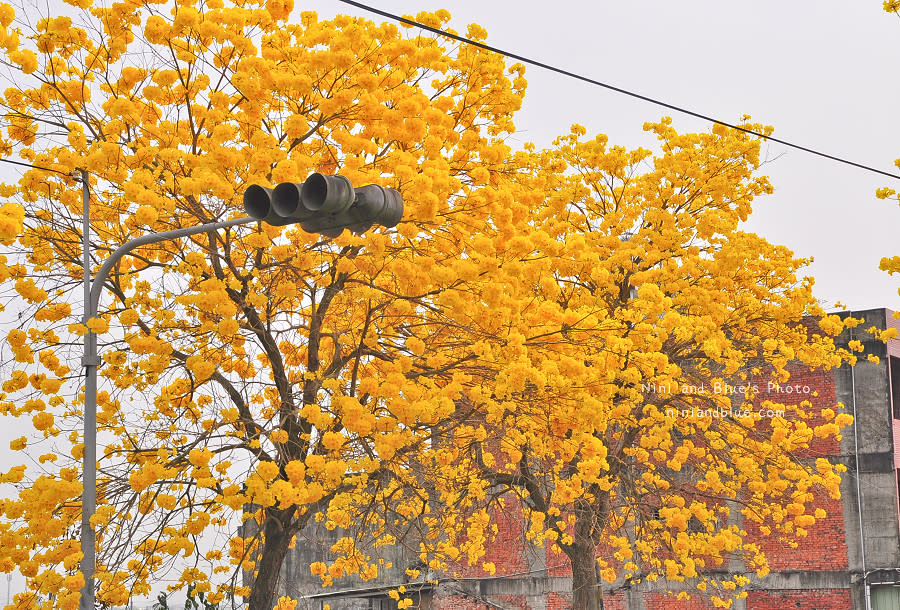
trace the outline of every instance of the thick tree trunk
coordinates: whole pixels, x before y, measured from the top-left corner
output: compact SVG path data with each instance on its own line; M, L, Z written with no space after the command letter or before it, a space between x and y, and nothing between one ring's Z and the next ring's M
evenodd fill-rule
M261 553L256 567L257 574L251 586L248 610L272 610L281 567L289 548L290 542L295 532L292 521L293 510L270 510L266 510L266 519L263 530L264 540Z
M603 597L597 574L597 564L594 555L594 549L588 545L581 545L576 544L565 550L572 566L572 610L603 610Z

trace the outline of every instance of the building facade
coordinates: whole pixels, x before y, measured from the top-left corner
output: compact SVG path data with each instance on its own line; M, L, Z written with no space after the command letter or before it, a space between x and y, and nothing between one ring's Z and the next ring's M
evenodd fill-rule
M878 363L861 359L855 367L845 365L833 371L795 372L789 382L810 390L778 399L785 401L810 399L816 408L842 403L846 412L854 415L854 425L844 429L841 439L825 439L815 447L816 453L847 465L840 500L824 496L817 500L828 516L812 526L794 549L757 534L752 523L740 524L764 548L772 572L760 580L737 560L727 566L727 574L743 573L750 579L746 598L734 601L737 610L900 610L900 386L900 339L884 343L864 331L870 327L900 329L900 322L886 308L846 313L865 321L838 338L844 346L854 339L864 343L864 354L878 355ZM398 607L388 592L402 584L412 596L414 607L436 610L487 610L496 609L561 610L571 608L571 571L565 556L551 548L536 548L524 538L525 523L510 514L495 515L500 531L484 559L495 564L497 573L489 576L474 568L463 568L453 577L431 573L432 583L403 582L404 569L415 565L415 557L401 548L387 551L394 568L381 574L377 582L347 581L325 591L307 569L311 562L321 559L335 533L320 531L318 540L300 541L282 571L283 592L299 600L298 608L343 610L386 609ZM697 610L715 607L690 584L660 581L604 583L604 610ZM690 592L690 599L677 599L679 590Z

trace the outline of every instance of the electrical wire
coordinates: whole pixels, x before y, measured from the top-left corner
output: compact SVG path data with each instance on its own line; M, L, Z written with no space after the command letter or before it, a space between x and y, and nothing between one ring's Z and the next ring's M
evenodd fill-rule
M336 0L339 2L415 27L467 44L578 80L600 87L715 124L720 124L726 127L820 157L895 179L900 179L900 175L892 173L765 134L666 102L622 88L542 62L455 34L352 0ZM57 170L40 167L1 158L0 161L66 174Z
M458 35L352 0L336 0L339 2L415 27L492 52L553 72L625 95L690 116L721 125L798 150L844 164L892 178L900 179L900 175L881 170L867 165L832 155L733 124L669 103L584 76L579 74Z
M39 170L54 172L63 175L68 176L72 174L51 168L44 167L22 162L20 162L4 158L0 158L0 161L7 163L13 164Z

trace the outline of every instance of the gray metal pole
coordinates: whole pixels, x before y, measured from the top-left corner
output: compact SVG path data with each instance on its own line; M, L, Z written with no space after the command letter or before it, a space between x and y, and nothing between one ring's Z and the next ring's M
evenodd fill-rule
M96 509L96 420L97 366L99 362L96 352L96 336L88 332L85 336L85 347L82 363L86 375L85 391L82 507L81 546L82 553L81 570L84 580L80 601L80 610L94 610L95 533L90 521ZM90 188L88 172L81 170L81 176L83 199L83 230L84 314L83 323L87 323L91 316L90 299L91 282L90 233Z
M85 582L80 601L80 610L94 610L94 592L93 579L95 563L95 533L90 521L96 509L96 428L97 372L100 362L97 350L97 337L89 331L85 336L85 354L82 361L86 375L84 417L84 450L81 548L83 554L81 569ZM103 264L92 283L89 279L88 198L87 174L82 172L85 203L84 224L84 259L86 282L90 287L86 292L85 322L96 316L104 284L111 270L121 258L137 247L258 221L249 217L150 234L133 239L118 247Z

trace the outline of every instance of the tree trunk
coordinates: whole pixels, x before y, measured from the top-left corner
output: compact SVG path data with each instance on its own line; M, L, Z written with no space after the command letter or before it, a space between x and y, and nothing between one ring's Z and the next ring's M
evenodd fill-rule
M269 509L266 513L266 519L263 530L264 538L262 550L256 567L257 574L251 586L248 610L272 610L281 567L289 548L290 542L295 532L295 528L292 519L294 510L290 509L283 510Z
M574 544L565 551L572 565L572 610L603 610L603 597L597 573L597 565L594 555L594 549L591 545Z

